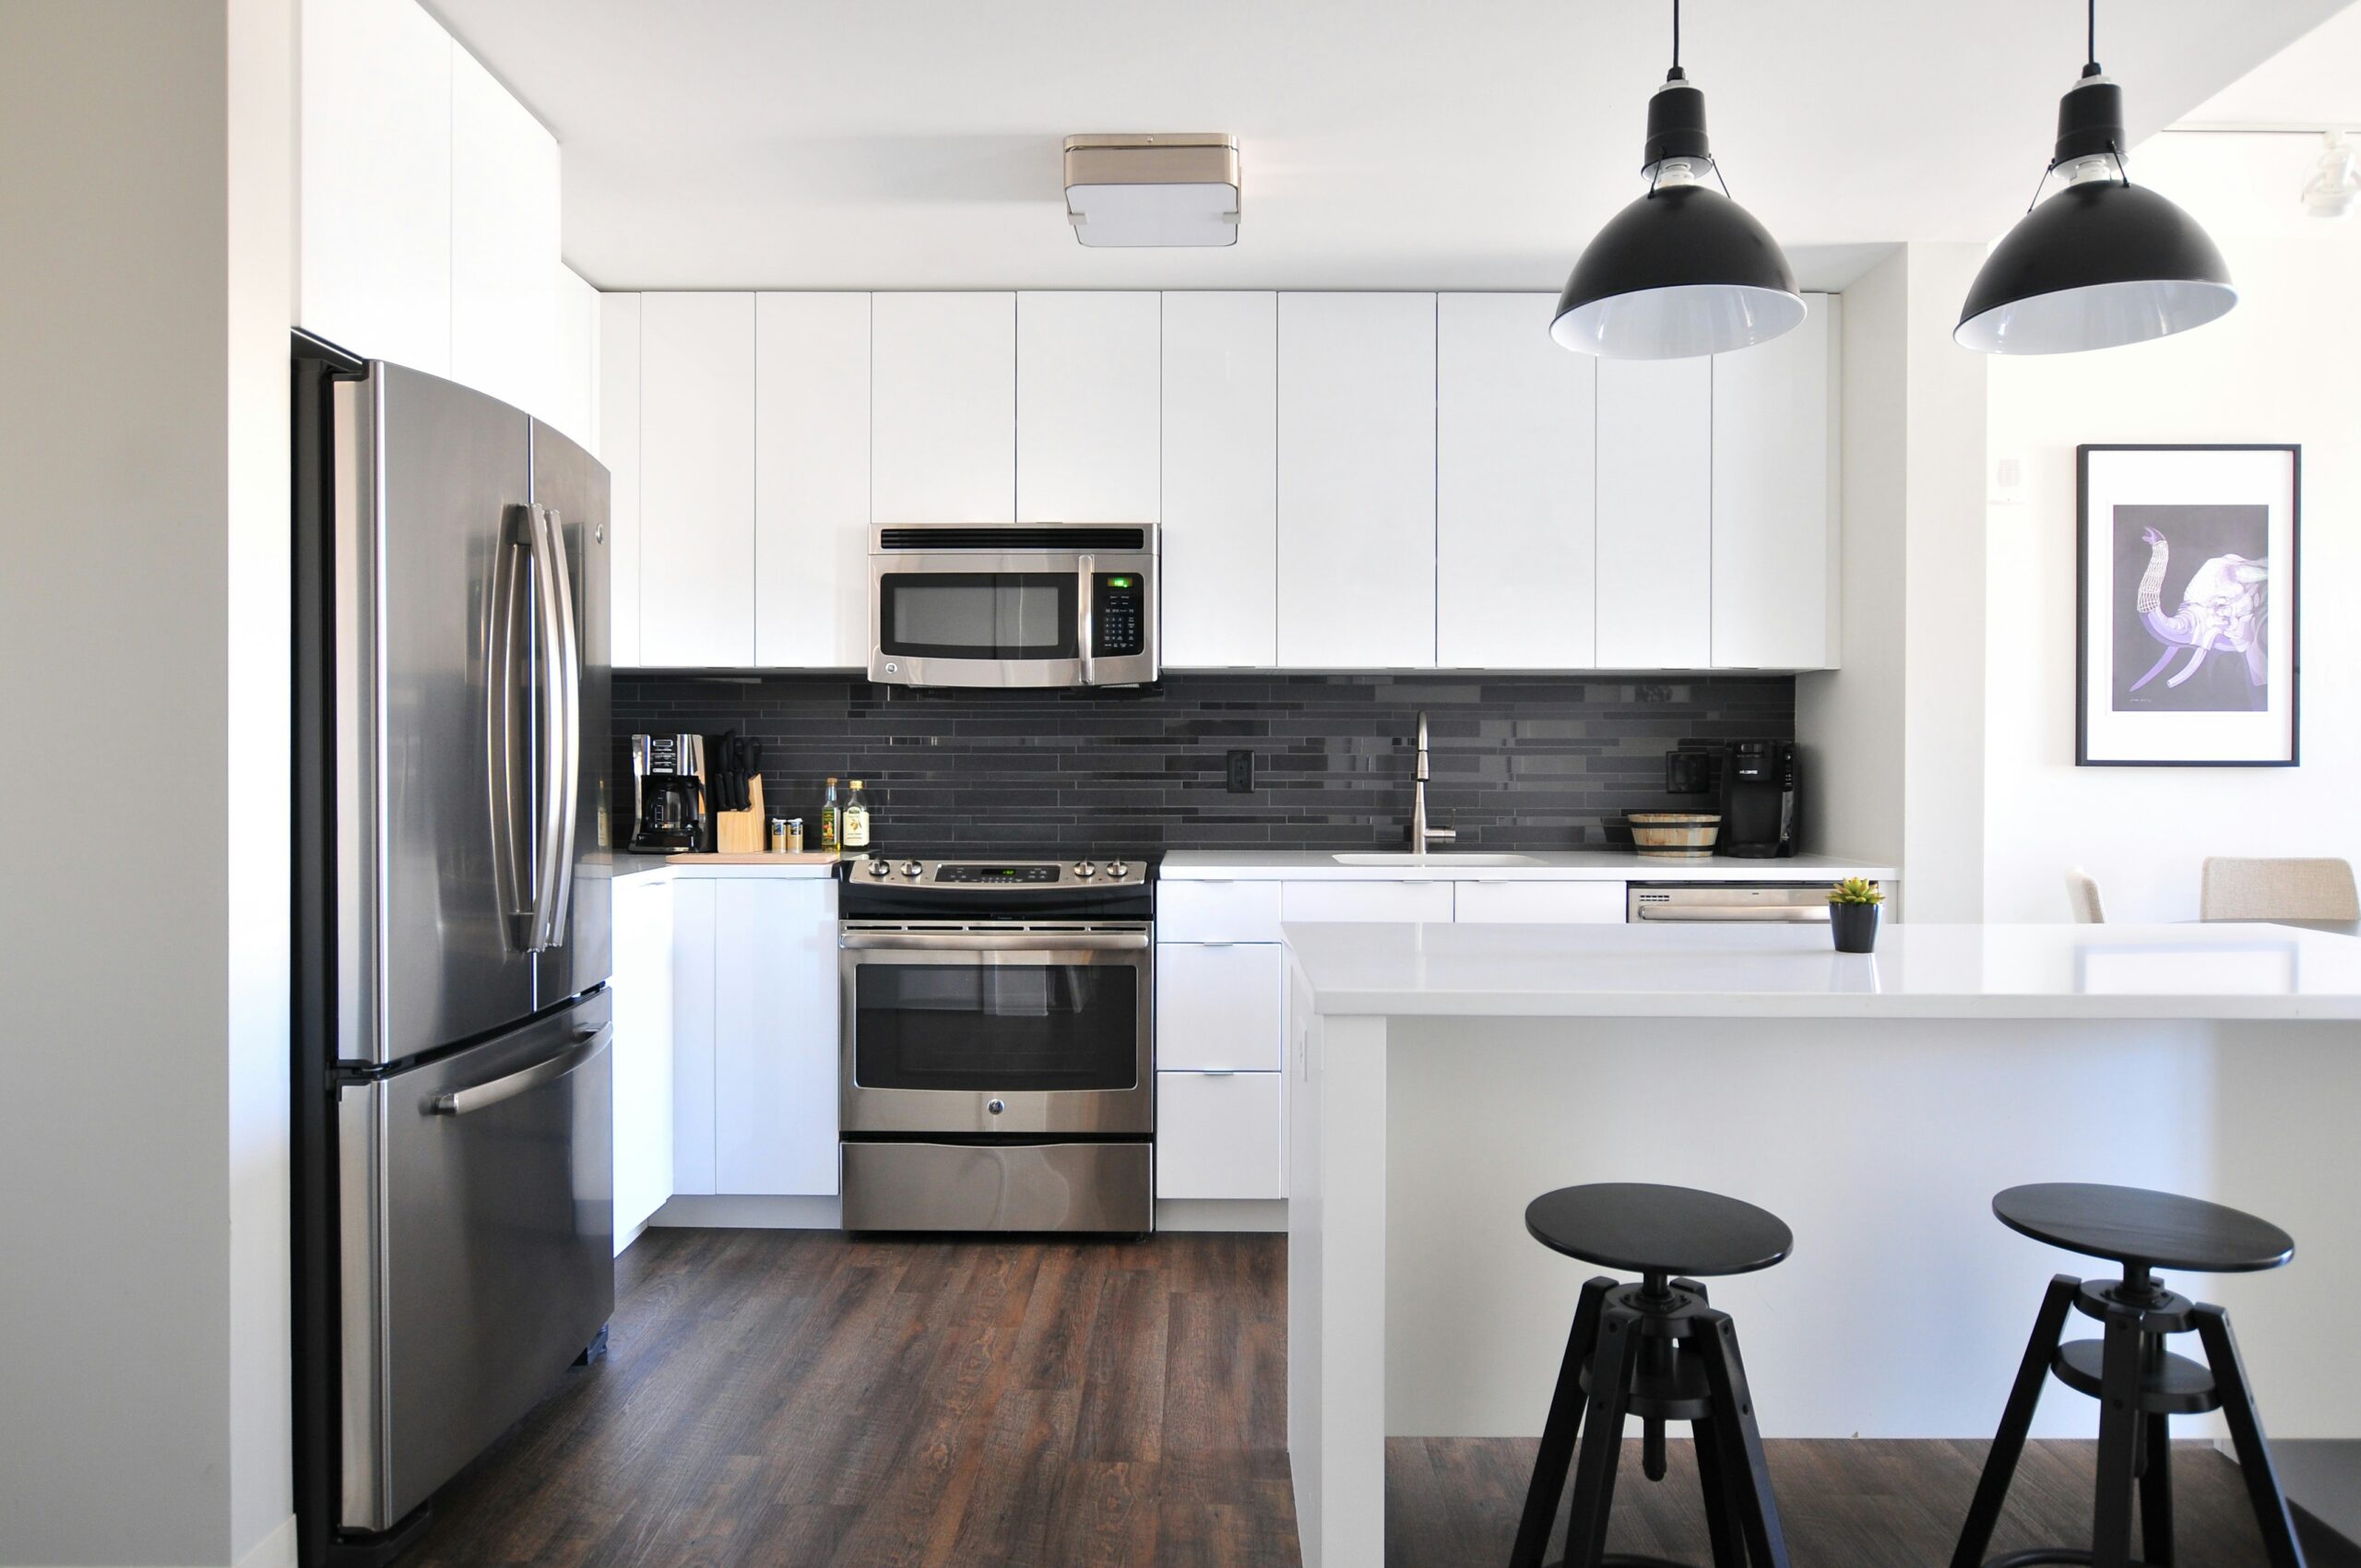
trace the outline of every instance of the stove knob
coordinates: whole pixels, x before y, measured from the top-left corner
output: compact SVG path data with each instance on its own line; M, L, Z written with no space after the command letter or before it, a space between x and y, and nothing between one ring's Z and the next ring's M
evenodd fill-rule
M1095 864L1087 860L1074 863L1074 872L1077 878L1087 880L1096 875Z
M904 862L901 868L903 877L916 881L921 875L922 868L919 862L913 861Z
M1107 869L1108 874L1114 879L1121 880L1128 874L1128 864L1121 859L1109 863Z
M870 875L873 878L884 878L890 874L891 869L890 864L881 858L872 858L868 862L867 868Z

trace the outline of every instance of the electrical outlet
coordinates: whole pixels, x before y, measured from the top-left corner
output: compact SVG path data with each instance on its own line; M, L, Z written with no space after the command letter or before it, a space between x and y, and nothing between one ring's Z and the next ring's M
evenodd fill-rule
M1227 791L1232 793L1251 793L1252 790L1253 759L1252 752L1247 750L1232 750L1227 753Z

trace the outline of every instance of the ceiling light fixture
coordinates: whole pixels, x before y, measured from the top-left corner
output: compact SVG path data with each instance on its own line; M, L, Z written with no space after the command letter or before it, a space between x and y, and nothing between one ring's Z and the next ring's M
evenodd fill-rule
M1707 137L1703 92L1689 83L1679 64L1679 3L1674 0L1672 67L1650 101L1643 171L1650 188L1611 219L1584 249L1571 272L1550 329L1553 339L1569 350L1619 359L1674 359L1726 351L1767 340L1802 323L1807 310L1783 252L1761 223L1707 180L1721 181Z
M2095 3L2089 0L2089 45L2082 77L2060 100L2054 154L2043 183L2054 172L2063 184L2046 202L2039 196L1988 256L1971 287L1954 337L1961 345L1986 352L2026 354L2073 352L2118 346L2181 332L2214 320L2234 307L2237 295L2218 249L2193 218L2159 194L2130 183L2124 160L2125 136L2121 89L2103 75L2095 57Z
M1227 246L1236 244L1240 216L1240 165L1235 137L1223 134L1070 136L1064 142L1064 181L1069 220L1080 244L1094 247Z
M2310 216L2331 220L2348 218L2361 196L2361 160L2342 129L2331 129L2324 133L2322 148L2318 161L2300 196Z

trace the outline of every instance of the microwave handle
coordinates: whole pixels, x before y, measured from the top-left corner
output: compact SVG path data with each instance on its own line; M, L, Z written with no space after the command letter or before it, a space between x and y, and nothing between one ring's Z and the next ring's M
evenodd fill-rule
M1079 683L1086 686L1095 684L1094 646L1095 642L1095 594L1096 559L1092 553L1078 556L1077 575L1078 612Z

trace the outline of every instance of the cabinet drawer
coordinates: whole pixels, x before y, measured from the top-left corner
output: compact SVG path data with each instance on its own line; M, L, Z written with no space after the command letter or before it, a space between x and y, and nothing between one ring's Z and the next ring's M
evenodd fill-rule
M1157 928L1159 940L1173 942L1278 942L1281 913L1280 884L1274 882L1210 882L1166 880L1157 884Z
M1282 1066L1283 977L1282 948L1273 944L1211 945L1160 944L1157 950L1156 1060L1159 1069L1275 1070Z
M1623 924L1625 918L1625 884L1619 882L1461 882L1455 887L1455 920L1460 922Z
M1281 1073L1215 1074L1161 1071L1157 1075L1157 1198L1265 1199L1285 1196Z
M1336 881L1285 884L1282 903L1284 920L1293 922L1322 921L1385 921L1448 923L1453 918L1453 890L1450 882L1403 883Z

